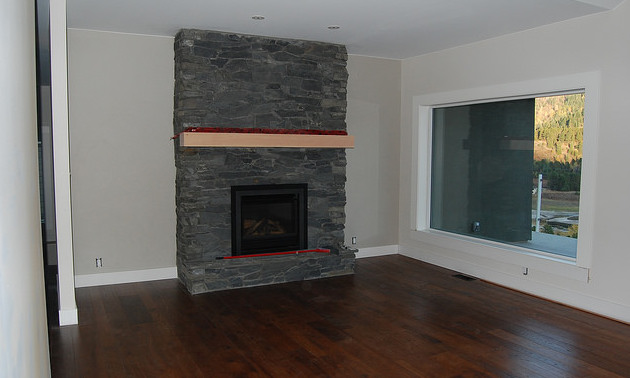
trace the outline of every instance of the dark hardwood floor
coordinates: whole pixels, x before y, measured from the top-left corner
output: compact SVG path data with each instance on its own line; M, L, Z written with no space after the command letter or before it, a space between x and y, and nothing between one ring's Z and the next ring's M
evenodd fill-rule
M191 296L174 280L77 289L80 325L50 328L51 361L53 377L446 377L630 377L630 326L493 285L479 280L467 281L455 277L453 272L400 256L394 255L357 260L357 275L344 277L228 291Z

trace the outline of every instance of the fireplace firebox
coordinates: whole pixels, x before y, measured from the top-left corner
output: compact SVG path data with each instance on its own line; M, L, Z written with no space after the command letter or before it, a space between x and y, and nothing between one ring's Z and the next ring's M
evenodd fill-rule
M231 186L232 256L237 256L275 252L297 251L307 249L307 184L281 184L277 185L263 185Z

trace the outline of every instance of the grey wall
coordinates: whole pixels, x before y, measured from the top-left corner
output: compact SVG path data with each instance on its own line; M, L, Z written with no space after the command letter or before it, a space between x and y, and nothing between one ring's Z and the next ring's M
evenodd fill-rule
M175 173L172 141L173 77L173 38L143 36L80 30L68 30L70 145L72 176L72 199L75 271L77 275L171 267L175 266ZM98 270L95 266L95 257L103 258L103 267Z
M94 274L175 266L175 223L173 146L169 139L172 134L173 86L173 39L169 38L69 29L69 68L73 179L73 197L76 274ZM397 245L398 203L400 90L401 61L350 55L348 59L347 129L355 138L355 148L347 150L346 217L346 241L357 235L359 248ZM138 167L133 175L114 172L121 159ZM153 217L150 223L137 220L135 216L137 206L150 210ZM136 112L126 104L137 96L141 90L148 96L137 103L142 111ZM82 146L81 140L89 141L90 146L96 146L96 156L87 157L89 147ZM129 141L129 136L154 138L150 143ZM94 267L94 257L103 257L105 266L100 270ZM102 142L116 147L108 153L98 147ZM127 225L140 225L140 232L132 235ZM143 157L151 157L160 161L159 167ZM107 203L99 204L101 193L111 193L104 197ZM131 187L135 195L120 192ZM124 74L124 80L116 77L120 73ZM162 246L155 246L154 241L159 240ZM148 249L141 245L154 245Z
M348 133L355 136L355 148L347 150L347 182L346 186L348 195L346 211L346 244L350 246L351 236L356 236L358 249L398 245L398 214L400 163L400 107L401 61L369 57L350 55L348 61L348 98L347 117Z

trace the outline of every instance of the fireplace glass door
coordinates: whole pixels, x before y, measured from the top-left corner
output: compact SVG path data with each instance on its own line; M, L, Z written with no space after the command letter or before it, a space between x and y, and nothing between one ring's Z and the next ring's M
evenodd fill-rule
M236 256L241 255L299 250L307 248L306 222L307 204L307 191L306 184L290 184L288 185L271 185L237 186L232 187L232 255Z

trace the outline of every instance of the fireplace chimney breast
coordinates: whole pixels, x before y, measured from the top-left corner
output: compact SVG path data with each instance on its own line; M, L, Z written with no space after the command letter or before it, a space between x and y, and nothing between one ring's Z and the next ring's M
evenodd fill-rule
M354 272L354 251L340 247L344 241L346 161L345 149L263 148L184 148L175 143L177 226L177 264L179 278L191 293L195 293L349 274ZM346 66L347 54L344 46L324 43L185 29L179 32L175 39L175 89L174 132L178 133L189 127L245 127L285 129L346 130L345 118L347 74ZM221 258L232 255L231 187L245 186L304 183L308 186L306 248L328 248L332 253L306 253L298 255L266 256L227 260Z

